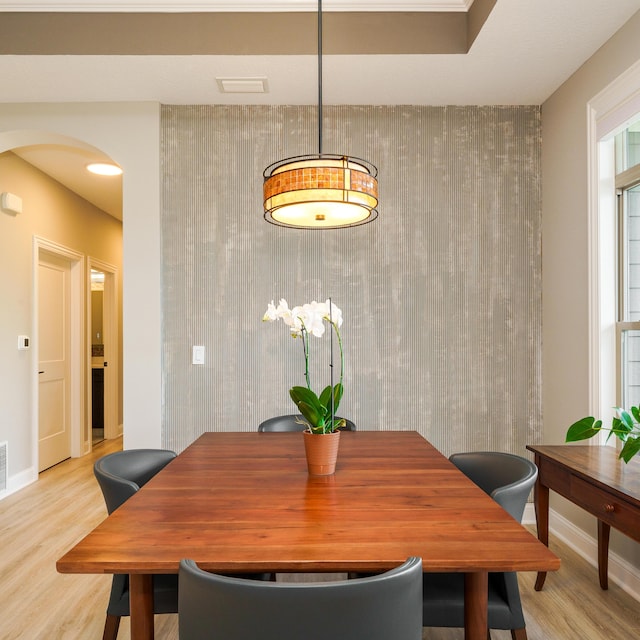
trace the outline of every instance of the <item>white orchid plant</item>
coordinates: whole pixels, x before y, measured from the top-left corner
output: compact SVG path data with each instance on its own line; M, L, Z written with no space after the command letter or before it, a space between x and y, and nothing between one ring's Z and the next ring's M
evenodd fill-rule
M301 338L305 357L305 376L306 386L294 386L289 391L290 396L302 415L309 431L315 434L325 434L334 432L345 424L345 420L336 418L335 413L343 396L344 357L342 341L339 329L343 321L341 310L329 299L323 303L314 301L290 309L285 299L280 299L277 307L272 300L262 320L272 322L282 320L289 328L292 338ZM326 386L318 397L312 390L309 369L309 342L311 334L320 339L324 334L327 323L335 333L340 351L340 378L338 384Z

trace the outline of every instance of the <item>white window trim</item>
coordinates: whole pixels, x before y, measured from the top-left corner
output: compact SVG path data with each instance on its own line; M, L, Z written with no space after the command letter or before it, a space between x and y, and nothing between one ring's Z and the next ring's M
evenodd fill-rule
M589 406L591 415L602 417L606 424L609 420L616 398L615 288L604 285L613 281L616 261L612 252L615 245L615 222L616 212L613 137L635 120L640 112L640 60L618 77L587 104L588 172L588 253L589 285L588 302L589 324Z

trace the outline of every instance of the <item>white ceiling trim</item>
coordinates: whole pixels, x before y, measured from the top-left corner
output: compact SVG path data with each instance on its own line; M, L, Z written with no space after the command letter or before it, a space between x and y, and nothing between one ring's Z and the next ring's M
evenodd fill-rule
M109 2L102 0L70 0L64 3L57 0L22 0L12 2L8 0L0 0L0 12L161 12L264 12L317 11L317 0L191 0L183 2L179 0L117 0ZM467 11L474 0L324 0L323 9L329 11L363 11L400 12L404 11L455 12Z

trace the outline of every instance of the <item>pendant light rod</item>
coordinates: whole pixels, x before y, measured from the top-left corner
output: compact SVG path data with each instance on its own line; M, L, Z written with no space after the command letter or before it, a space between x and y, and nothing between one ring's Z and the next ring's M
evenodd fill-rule
M323 148L322 141L322 127L323 121L322 98L322 0L318 0L318 15L317 19L318 39L318 151L319 155L322 155Z
M264 217L270 224L299 229L337 229L363 225L376 219L378 198L377 168L368 161L345 154L324 154L323 149L323 102L322 98L323 80L322 59L323 29L322 0L318 0L317 24L318 102L317 108L318 144L318 153L293 156L270 164L263 172L263 195Z
M330 333L330 374L331 396L331 405L330 409L331 423L331 431L333 427L335 415L335 407L334 378L334 370L333 347L333 336L334 330L332 312L332 298L329 296L329 321L332 326Z

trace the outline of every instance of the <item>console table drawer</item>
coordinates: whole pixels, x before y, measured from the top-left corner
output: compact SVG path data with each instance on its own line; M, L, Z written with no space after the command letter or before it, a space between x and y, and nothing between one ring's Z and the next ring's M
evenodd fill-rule
M551 461L545 459L541 459L538 464L539 472L539 477L543 482L544 485L552 488L558 493L570 499L570 490L572 474L570 470L560 466Z
M570 485L571 489L571 495L575 502L598 518L624 533L637 540L640 535L640 531L637 512L630 505L618 500L610 494L576 476L572 476Z

